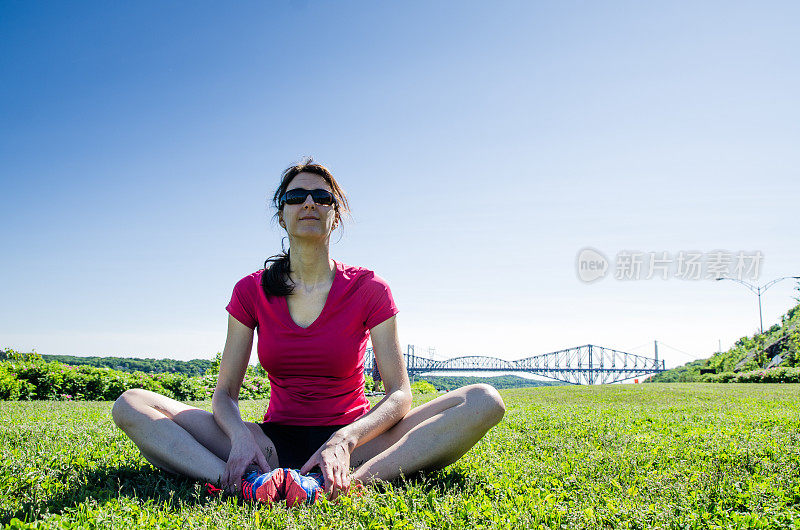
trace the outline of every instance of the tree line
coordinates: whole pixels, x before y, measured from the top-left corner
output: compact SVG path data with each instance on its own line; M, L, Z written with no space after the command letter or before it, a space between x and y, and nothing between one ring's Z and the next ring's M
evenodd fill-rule
M507 375L503 376L486 377L466 376L425 376L425 380L432 384L437 390L444 391L448 391L468 385L479 383L486 383L498 389L528 387L562 385L566 383L554 381L546 381L534 380L512 375Z
M212 360L202 359L195 359L188 361L183 361L168 359L140 358L102 357L93 356L85 357L66 355L54 355L44 354L40 356L46 361L53 361L73 366L90 366L115 369L120 371L131 372L139 371L145 373L177 373L189 376L202 376L212 367Z

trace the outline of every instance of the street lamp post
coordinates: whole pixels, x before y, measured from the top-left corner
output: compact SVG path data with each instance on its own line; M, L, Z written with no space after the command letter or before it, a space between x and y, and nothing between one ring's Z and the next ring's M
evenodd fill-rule
M800 276L786 276L771 281L761 286L754 285L735 278L721 277L716 279L717 281L728 280L742 284L758 296L758 300L760 323L760 333L763 333L763 322L761 298L762 293L775 284L783 280L792 278L793 279L800 279Z

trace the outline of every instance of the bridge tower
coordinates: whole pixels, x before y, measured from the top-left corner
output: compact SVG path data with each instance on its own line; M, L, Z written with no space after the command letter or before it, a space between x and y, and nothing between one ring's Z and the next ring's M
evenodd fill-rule
M416 374L415 367L416 369L415 360L415 346L411 344L407 344L406 365L409 375L412 383Z
M657 340L654 340L655 359L655 365L657 368L659 364L658 361L658 347Z

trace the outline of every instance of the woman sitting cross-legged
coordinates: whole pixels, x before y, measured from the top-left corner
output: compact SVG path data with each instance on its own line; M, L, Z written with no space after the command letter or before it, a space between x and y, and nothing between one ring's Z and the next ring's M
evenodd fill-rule
M246 497L268 501L313 502L324 492L332 499L356 483L367 484L449 465L466 453L504 415L504 402L494 388L480 384L453 390L411 410L411 390L398 339L395 305L388 284L370 270L333 261L329 256L329 237L349 208L343 191L326 167L308 161L287 169L273 198L280 226L288 232L289 252L268 259L264 268L237 281L228 307L228 333L210 413L143 389L128 390L117 399L112 410L114 421L136 444L145 458L158 468L209 482ZM258 329L258 357L271 382L271 395L263 423L243 422L238 407L238 397L252 348L254 329ZM371 410L364 392L364 355L369 337L386 394Z

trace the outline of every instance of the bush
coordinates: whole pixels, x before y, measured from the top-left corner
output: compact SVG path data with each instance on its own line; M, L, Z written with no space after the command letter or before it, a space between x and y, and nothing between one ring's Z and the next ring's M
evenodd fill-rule
M210 399L216 386L217 375L213 374L195 377L190 377L177 373L147 374L140 372L125 372L112 369L89 366L71 366L56 362L46 362L37 354L20 354L10 349L2 352L6 360L0 362L0 400L34 399L39 400L114 400L128 389L141 388L153 391L174 399L185 401ZM263 369L250 367L246 373L239 399L264 399L270 396L270 386Z
M778 367L767 370L757 370L736 374L733 381L739 383L800 383L800 368L782 367Z
M65 370L62 382L61 392L71 396L75 399L100 400L104 398L108 380L108 370L101 369L88 366L80 366Z
M800 382L800 369L787 367L777 367L772 369L765 371L762 377L762 382L769 383L796 383Z
M0 360L6 360L24 362L34 361L38 360L42 360L42 356L34 351L28 353L18 352L10 348L4 350L0 350Z
M736 375L734 372L722 372L724 373L716 374L717 380L717 382L724 383L729 383L733 381Z
M239 395L239 399L265 399L270 397L270 384L268 378L263 377L247 375L244 380Z
M60 399L64 382L64 367L41 361L35 361L33 362L13 362L8 365L8 371L14 373L17 379L25 381L31 385L33 389L31 396L32 399L43 400L51 400Z
M202 400L210 397L207 393L207 389L202 386L198 378L189 378L173 373L168 374L159 374L153 377L157 379L163 388L171 393L173 398L181 401L198 400Z
M722 383L729 383L733 381L737 374L733 372L722 372L724 373L715 374L711 373L703 375L700 380L701 382Z
M414 382L411 386L412 394L431 394L437 392L436 388L430 383L421 379L420 381Z
M15 375L4 366L0 365L0 400L29 400L34 393L35 388L28 382L17 379Z

